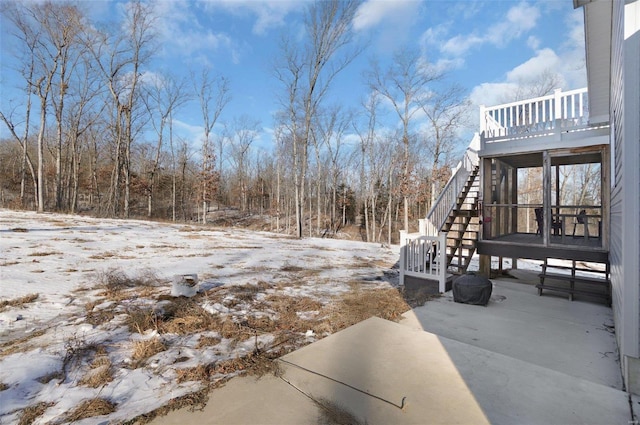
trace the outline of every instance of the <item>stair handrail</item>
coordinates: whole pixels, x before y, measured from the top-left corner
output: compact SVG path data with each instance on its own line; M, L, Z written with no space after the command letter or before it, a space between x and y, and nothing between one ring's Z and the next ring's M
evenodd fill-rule
M478 151L480 147L480 136L476 132L465 152L463 158L452 171L452 175L431 208L426 217L425 235L430 236L437 236L441 230L453 208L455 207L458 195L466 183L472 171L479 163Z

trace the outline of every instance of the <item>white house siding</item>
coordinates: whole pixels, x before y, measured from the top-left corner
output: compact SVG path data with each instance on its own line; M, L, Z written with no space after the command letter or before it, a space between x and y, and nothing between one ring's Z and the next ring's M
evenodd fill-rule
M611 275L613 294L613 307L624 378L628 389L636 394L640 394L640 193L640 133L638 129L640 125L640 65L638 61L640 54L640 35L638 31L640 9L638 0L628 3L617 1L612 2L613 9L612 20L611 81L610 107L613 165L610 218L611 226L610 251Z
M631 232L625 232L629 242L628 258L625 262L629 272L626 276L630 285L629 294L635 301L631 307L637 321L629 327L634 328L635 340L631 343L635 345L635 350L629 351L626 363L629 389L640 395L640 0L626 2L624 9L625 18L624 23L624 76L625 80L624 103L625 118L624 123L624 141L628 158L625 156L625 183L626 181L624 212L629 215L624 219L625 230L630 228Z
M622 44L623 28L620 24L623 9L616 6L614 1L612 36L610 113L611 121L611 141L613 160L613 169L610 212L610 257L612 292L612 304L617 332L618 344L621 350L624 344L623 333L623 315L624 311L623 296L624 279L623 258L623 229L622 225L623 215L623 187L622 183L624 175L623 170L623 99L624 88L622 60Z

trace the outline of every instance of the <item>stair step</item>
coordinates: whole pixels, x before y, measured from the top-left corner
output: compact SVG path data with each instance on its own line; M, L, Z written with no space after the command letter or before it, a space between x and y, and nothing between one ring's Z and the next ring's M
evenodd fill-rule
M475 234L479 233L479 231L466 228L466 229L461 230L459 229L449 229L449 233L455 232L459 234L470 233L475 233ZM455 236L451 236L447 238L456 238ZM473 237L469 238L472 239L473 239Z
M475 245L477 241L473 238L448 238L446 239L447 245L448 247L462 245L468 246L469 245Z
M478 249L476 245L472 243L468 243L460 244L456 241L456 242L451 244L447 244L446 247L448 249L460 249L473 250Z

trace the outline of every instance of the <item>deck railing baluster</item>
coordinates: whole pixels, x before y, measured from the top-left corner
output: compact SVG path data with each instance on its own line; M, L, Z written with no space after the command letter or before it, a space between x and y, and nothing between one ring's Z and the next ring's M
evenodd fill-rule
M483 125L481 129L485 144L509 137L521 136L525 137L548 134L550 132L571 131L572 126L579 130L585 124L588 111L587 98L587 90L586 88L563 92L558 89L553 94L536 98L499 105L492 107L483 107L481 112Z

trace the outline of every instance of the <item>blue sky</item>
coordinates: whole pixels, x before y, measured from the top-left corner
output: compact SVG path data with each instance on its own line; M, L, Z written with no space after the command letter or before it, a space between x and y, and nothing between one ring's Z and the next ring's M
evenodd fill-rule
M586 86L582 9L574 10L570 0L520 1L470 1L364 0L353 22L357 40L368 43L367 49L340 75L330 93L330 103L339 103L347 107L357 106L369 93L363 75L369 67L371 58L375 56L383 66L390 60L395 49L403 47L419 49L428 61L446 70L450 81L462 86L476 105L503 103L516 87L546 70L556 74L563 88L570 89ZM259 120L263 129L259 143L264 149L270 146L279 87L272 71L274 61L278 54L278 43L283 32L302 33L302 12L307 2L303 0L209 0L205 1L162 0L154 2L160 25L160 53L149 67L148 72L169 72L182 77L204 65L230 79L232 100L221 118L223 122L245 114ZM201 117L195 101L185 106L177 115L175 128L184 137L196 142L201 133ZM122 9L122 1L96 0L86 4L94 20L103 20L115 16ZM8 99L16 101L11 89L11 72L6 66L10 61L3 53L2 68L2 109L6 107ZM3 52L9 39L3 25L2 34ZM394 112L387 110L380 113L391 121ZM477 107L471 111L476 122ZM0 133L4 137L7 131L3 127Z

